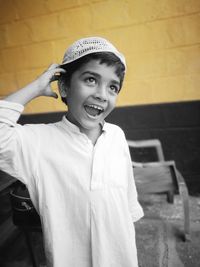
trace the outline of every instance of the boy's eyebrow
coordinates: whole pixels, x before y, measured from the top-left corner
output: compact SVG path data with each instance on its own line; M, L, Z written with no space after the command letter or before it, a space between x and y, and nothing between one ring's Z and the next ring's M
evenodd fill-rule
M95 76L99 78L101 78L101 74L100 76L98 73L90 71L86 71L82 73L81 76L86 74L90 74ZM120 84L120 82L116 80L112 80L113 83Z
M86 71L81 74L82 75L89 74L99 77L100 77L102 76L98 74L98 73L90 71Z

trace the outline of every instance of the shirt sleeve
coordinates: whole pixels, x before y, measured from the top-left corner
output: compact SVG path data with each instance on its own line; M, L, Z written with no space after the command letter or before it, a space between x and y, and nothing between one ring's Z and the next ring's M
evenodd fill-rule
M25 107L17 103L1 100L0 103L0 168L1 170L18 179L24 183L27 184L33 176L35 169L35 162L37 157L37 153L38 147L36 135L32 128L33 127L28 127L17 124L17 121Z
M11 126L15 126L16 123L24 109L24 108L25 107L20 104L12 102L1 100L0 101L0 123L5 123Z

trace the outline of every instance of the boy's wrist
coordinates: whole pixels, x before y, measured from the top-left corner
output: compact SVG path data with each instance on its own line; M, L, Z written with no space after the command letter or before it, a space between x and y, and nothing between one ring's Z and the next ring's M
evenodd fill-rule
M33 92L32 93L33 98L40 97L38 96L43 96L44 94L44 89L43 89L39 80L39 78L35 80L26 86L26 89L28 89Z

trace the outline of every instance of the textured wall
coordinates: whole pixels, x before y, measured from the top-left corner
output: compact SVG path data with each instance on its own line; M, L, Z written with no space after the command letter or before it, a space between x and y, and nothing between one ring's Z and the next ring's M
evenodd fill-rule
M50 63L61 61L65 48L75 40L84 36L99 35L109 39L124 53L127 59L128 69L126 80L118 102L118 106L170 102L200 99L200 92L199 88L200 78L200 0L194 0L64 0L0 0L1 7L0 12L0 98L25 85L41 73ZM64 105L59 101L52 99L40 98L27 105L26 112L35 112L56 111L65 109Z

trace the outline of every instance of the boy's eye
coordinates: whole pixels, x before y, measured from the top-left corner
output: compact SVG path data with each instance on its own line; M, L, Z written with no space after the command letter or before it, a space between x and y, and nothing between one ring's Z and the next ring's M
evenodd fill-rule
M87 80L85 81L91 84L95 84L96 83L96 79L93 77L88 77L84 80Z
M119 87L115 85L111 85L110 87L111 91L117 94L119 93Z

